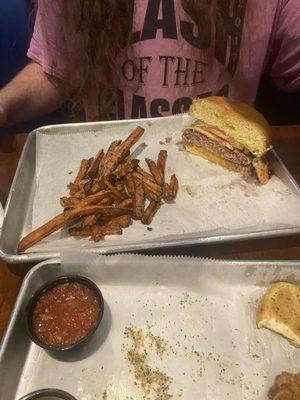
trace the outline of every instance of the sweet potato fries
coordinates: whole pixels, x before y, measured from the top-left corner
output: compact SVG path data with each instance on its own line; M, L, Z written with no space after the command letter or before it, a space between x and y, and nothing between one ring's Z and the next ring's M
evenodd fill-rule
M172 175L169 183L165 183L165 168L167 153L164 149L160 151L156 162L147 157L146 161L150 172L146 171L139 166L139 160L130 158L131 147L136 144L144 133L144 129L138 126L124 141L117 140L112 143L106 153L101 149L94 158L81 160L79 171L74 181L68 185L69 196L60 198L60 203L63 208L63 212L23 238L20 242L18 248L19 253L23 252L47 236L61 228L67 226L70 235L78 237L90 237L96 242L102 239L107 235L121 234L123 229L129 226L133 219L138 220L145 224L150 224L162 201L172 201L176 196L178 189L178 182L176 175Z

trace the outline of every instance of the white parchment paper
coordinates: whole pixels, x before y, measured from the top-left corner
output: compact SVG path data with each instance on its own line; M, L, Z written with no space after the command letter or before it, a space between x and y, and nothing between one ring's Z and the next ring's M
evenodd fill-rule
M157 369L167 375L171 381L167 392L171 397L159 397L164 400L225 400L266 400L268 391L277 375L284 371L295 373L299 372L300 352L282 337L266 329L257 329L256 324L256 313L261 296L273 281L300 282L299 266L271 264L267 265L237 262L233 263L208 260L181 258L125 256L101 257L72 251L62 255L62 267L58 270L59 274L77 273L92 279L101 289L105 302L104 318L93 341L81 351L56 357L33 344L30 348L19 385L17 399L33 390L48 387L57 387L71 393L78 400L158 400L153 390L145 395L125 355L131 343L124 335L125 328L131 327L135 330L141 329L144 335L151 334L163 340L165 350L160 355L146 336L143 346L147 352L147 365L153 370ZM51 271L51 265L45 265L48 275Z
M190 236L209 236L233 233L255 232L272 229L294 227L300 225L300 199L277 177L273 175L268 185L260 185L254 181L246 182L240 175L232 173L201 158L187 153L181 148L181 128L191 120L185 116L157 119L141 123L145 128L145 132L133 155L141 160L141 165L145 168L145 157L156 158L160 149L168 150L167 169L167 180L174 171L179 178L179 192L174 204L164 204L159 210L152 223L150 230L139 222L135 222L119 236L110 236L97 244L87 239L70 238L65 230L55 233L32 248L28 251L49 250L72 246L99 247L110 245L132 244L172 237L183 238ZM58 198L67 194L67 184L75 178L81 158L88 158L95 155L100 148L107 149L112 141L119 138L123 139L139 124L134 121L117 124L108 123L103 125L95 132L77 132L71 125L68 134L37 134L36 165L36 188L33 202L32 229L36 228L62 211Z

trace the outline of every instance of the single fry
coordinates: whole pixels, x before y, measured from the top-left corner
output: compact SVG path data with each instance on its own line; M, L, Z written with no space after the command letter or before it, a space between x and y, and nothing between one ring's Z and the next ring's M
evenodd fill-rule
M103 183L106 189L111 192L111 195L117 200L119 200L124 198L124 195L115 187L109 182L107 178L103 178Z
M120 145L122 141L120 139L116 139L118 140L113 141L110 145L105 156L105 158L110 157L118 146ZM103 161L105 162L106 160L104 159Z
M81 237L90 236L91 232L91 231L90 227L86 226L82 226L78 227L72 227L68 229L69 234L72 236L76 236Z
M60 203L63 208L71 208L77 205L80 201L78 198L72 197L61 197L60 199Z
M114 140L110 145L108 149L107 150L106 154L104 154L104 157L103 157L99 166L99 175L102 175L103 169L104 164L110 159L113 154L115 150L119 145L122 141L120 140Z
M252 162L252 164L254 168L258 179L261 184L265 184L269 181L270 177L269 169L268 164L266 160L262 158L254 158Z
M104 176L110 175L116 168L119 164L126 156L127 153L134 144L140 139L144 132L144 129L138 126L128 137L128 138L123 141L113 152L109 159L105 159L105 162L103 163L102 174Z
M168 201L172 201L176 196L178 191L178 180L175 174L173 174L170 179L170 183L169 184L165 183L163 186L163 199L168 202Z
M163 200L168 201L166 202L173 200L173 193L172 189L169 184L165 183L164 183L163 187L163 191L162 196Z
M160 206L160 203L158 203L154 201L150 201L150 202L145 211L142 218L142 223L148 225L152 222L153 218Z
M100 201L98 205L103 205L112 206L114 202L114 199L113 198L109 196L110 197L104 198L101 202Z
M134 169L135 169L139 162L139 160L135 159L131 160L128 160L121 163L115 170L112 174L113 178L118 180L123 178L123 177Z
M112 206L114 202L114 200L111 196L107 196L109 197L106 197L98 203L98 205L102 205L102 206L106 205L108 206Z
M84 179L80 182L79 186L79 190L86 195L88 194L91 189L92 185L92 183L90 179Z
M88 215L82 218L83 227L90 227L96 224L97 222L98 216L91 214L93 215Z
M133 199L133 215L135 219L141 220L143 216L145 199L144 192L144 188L142 183L139 183L136 188Z
M101 227L101 232L103 236L109 235L122 234L122 229L119 224L109 224L109 225Z
M79 188L76 192L75 191L72 197L77 198L79 200L81 200L85 198L86 197L85 190L84 192L83 188ZM71 196L71 191L70 194Z
M147 172L142 168L139 166L137 166L136 169L136 173L137 173L142 176L147 180L152 181L150 182L155 182L155 180L153 176Z
M132 220L131 221L131 216L129 214L125 214L127 215L124 215L116 217L113 218L113 222L119 224L121 228L125 228L129 226L130 225Z
M61 197L60 199L60 203L63 208L72 207L72 205L69 199L71 198L68 197Z
M130 154L131 154L130 150L131 149L127 150L125 154L124 159L129 158Z
M159 154L158 155L157 162L157 166L160 171L161 171L162 177L162 183L164 182L165 176L165 168L167 156L167 151L165 150L160 150Z
M102 239L107 235L121 234L122 233L122 229L120 225L116 223L108 223L104 225L94 225L91 229L91 233L93 240L97 242Z
M122 141L120 140L114 140L110 145L100 164L99 169L99 174L100 176L103 175L103 169L105 164L110 160L113 155L116 148L120 145Z
M129 226L131 223L131 215L127 214L125 215L112 217L108 219L104 220L102 225L105 226L119 225L121 228L125 228Z
M133 172L132 174L135 179L139 182L141 182L146 186L153 192L159 196L162 194L162 190L161 186L156 183L155 181L147 180L144 175L142 175L137 172Z
M161 200L161 196L152 191L150 188L145 185L144 186L145 197L150 201L152 200L159 203Z
M73 209L64 211L63 215L64 215L65 220L68 221L72 220L80 216L84 216L93 214L97 215L114 216L118 215L122 215L130 213L130 209L122 208L111 206L103 206L93 205L91 206L79 206Z
M125 156L127 152L130 151L131 147L140 139L144 132L144 128L137 126L129 136L121 143L120 147L122 147L122 151L124 152Z
M131 209L133 205L133 201L132 198L128 198L121 201L122 202L117 203L117 206L120 208L129 208Z
M90 166L87 172L87 176L88 176L91 178L96 177L99 172L99 167L102 160L104 156L104 151L105 150L101 149L96 156Z
M173 200L176 196L178 191L179 183L178 185L178 180L175 174L173 174L170 179L170 183L169 187L170 186L173 198Z
M124 185L122 183L114 182L114 187L120 192L124 192Z
M92 184L90 191L91 194L93 194L105 189L105 187L101 178L97 178L99 179L95 179Z
M124 177L125 185L126 189L129 195L133 195L135 191L135 184L134 179L132 175L133 174L128 174Z
M66 219L65 221L64 213L61 213L43 225L27 235L21 240L18 246L18 252L21 253L23 252L34 245L47 236L61 228L66 224Z
M148 181L143 181L142 179L143 184L152 192L158 196L161 197L162 193L162 187L158 185Z
M90 205L95 205L101 203L108 198L110 198L109 192L105 190L104 190L94 194L90 195L86 197L76 205L82 207Z
M94 241L97 242L104 238L104 235L102 234L101 227L99 225L95 225L90 228L91 235Z
M89 168L91 160L83 159L81 162L79 170L76 177L74 181L74 185L79 185L82 180L84 179L87 172Z
M71 182L70 182L67 187L68 187L70 196L74 196L79 190L79 183L78 185Z
M126 139L122 142L120 146L120 150L123 152L125 156L129 156L130 155L130 151L133 145L140 139L144 132L144 128L137 126Z
M157 184L162 184L163 182L163 177L162 173L153 160L149 158L146 158L146 162L153 177Z

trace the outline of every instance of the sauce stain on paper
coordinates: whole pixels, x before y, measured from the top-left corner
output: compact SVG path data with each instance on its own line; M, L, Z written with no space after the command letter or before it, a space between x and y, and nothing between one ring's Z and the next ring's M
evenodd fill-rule
M164 140L160 141L159 142L160 145L163 145L170 144L172 140L172 137L171 136L167 136Z
M190 186L186 186L186 191L190 197L194 198L197 194L197 190L194 188Z

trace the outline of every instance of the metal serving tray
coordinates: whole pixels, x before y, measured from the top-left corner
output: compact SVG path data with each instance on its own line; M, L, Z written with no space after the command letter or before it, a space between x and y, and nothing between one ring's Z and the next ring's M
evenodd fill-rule
M17 254L17 245L24 232L28 232L29 222L32 211L32 205L36 187L36 150L37 134L63 134L71 131L77 133L88 131L92 133L99 131L103 125L128 127L139 124L146 127L161 123L165 118L117 121L49 126L41 128L30 133L24 147L6 205L0 241L0 257L8 262L13 263L39 261L51 258L60 257L60 249L46 249L35 252L30 250L24 254ZM277 237L300 234L300 227L282 227L275 229L263 229L254 232L248 231L227 232L223 234L213 233L203 234L199 236L195 234L187 235L183 238L178 239L173 237L146 241L142 243L126 243L119 245L112 245L108 242L99 247L84 249L88 252L107 254L114 252L152 250L164 248L216 243L254 239ZM300 196L300 188L274 150L270 151L270 163L275 174L295 193ZM175 116L170 118L179 118Z
M0 205L0 231L1 233L1 229L3 221L3 217L4 213L3 208L1 202Z
M196 398L224 400L224 394L232 400L265 400L276 375L284 371L299 372L300 354L286 339L266 329L257 329L255 320L259 298L271 282L281 280L300 284L300 262L260 261L221 261L186 258L152 257L125 255L88 257L84 265L85 254L81 254L73 264L70 260L63 265L57 260L41 262L27 274L20 291L0 351L0 400L15 400L32 391L49 387L65 390L79 400L157 399L152 383L148 388L150 392L144 397L140 378L128 361L128 351L147 352L147 368L165 373L169 380L165 394L170 394L175 399L192 400ZM68 273L75 273L92 279L101 289L105 302L104 318L94 338L86 347L70 353L51 354L32 343L26 334L24 312L28 299L38 288L49 280ZM127 327L142 334L143 341L135 342L136 349L130 339L123 336Z

